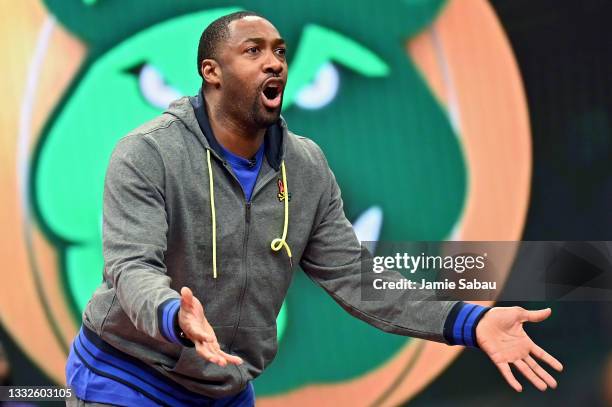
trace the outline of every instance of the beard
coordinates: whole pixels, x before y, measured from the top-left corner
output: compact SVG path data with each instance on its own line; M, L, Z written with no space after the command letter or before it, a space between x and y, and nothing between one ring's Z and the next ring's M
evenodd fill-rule
M248 113L249 121L257 128L267 128L279 120L281 111L283 94L281 94L281 104L276 108L269 108L263 105L262 100L263 86L260 86L252 97L252 102Z
M252 130L265 129L278 121L280 117L283 93L281 95L281 104L276 108L269 108L264 105L262 101L263 83L254 88L251 84L244 83L234 76L228 80L226 86L222 111L224 111L245 127ZM226 77L230 75L225 73Z

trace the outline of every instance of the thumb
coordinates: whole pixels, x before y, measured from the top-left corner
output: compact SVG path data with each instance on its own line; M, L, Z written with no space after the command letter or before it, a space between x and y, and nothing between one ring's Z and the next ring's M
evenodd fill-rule
M193 303L193 294L189 287L183 286L185 287L182 287L180 292L181 296L181 307L191 307Z
M551 314L551 312L552 312L550 308L549 308L544 309L531 311L527 311L527 321L530 322L539 322L543 321L548 318Z

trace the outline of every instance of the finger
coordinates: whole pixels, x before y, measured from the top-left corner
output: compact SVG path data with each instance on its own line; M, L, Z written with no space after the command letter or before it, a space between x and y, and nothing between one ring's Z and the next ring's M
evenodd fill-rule
M545 362L553 368L558 371L563 371L563 365L555 358L545 351L540 347L533 342L531 353L535 356L541 360Z
M228 363L234 364L239 365L237 364L242 364L242 359L236 356L231 355L223 351L220 346L219 342L216 339L212 342L208 344L210 350Z
M191 307L193 302L193 294L191 290L187 287L186 286L182 287L180 292L181 296L181 307Z
M545 308L547 309L528 311L527 310L526 321L531 322L539 322L543 321L548 318L551 314L552 312L550 308Z
M226 358L223 351L222 352L217 342L213 342L215 343L208 344L210 350L215 354L218 359L218 360L217 364L222 367L226 366L229 363Z
M209 349L206 343L205 343L200 342L196 343L196 352L206 360L210 362L218 364L220 361L220 357Z
M219 353L220 349L220 347L216 339L216 338L213 337L213 339L209 341L205 341L210 350L215 353ZM212 336L209 334L206 336L210 338Z
M224 356L221 351L217 351L210 345L212 344L205 343L201 343L202 347L206 352L206 354L210 356L209 361L218 365L222 367L227 366L228 362Z
M225 359L226 354L222 351L219 343L213 333L212 335L212 340L209 342L203 342L202 344L206 346L209 351L221 358ZM207 335L207 337L211 337L211 335Z
M545 381L547 385L554 389L557 387L557 383L555 379L535 361L531 356L527 356L524 360L527 364L539 377Z
M518 392L522 392L522 386L514 376L508 364L506 363L498 363L496 365L500 371L502 375L508 383L514 390Z
M218 354L217 355L217 360L216 364L220 366L220 367L224 367L227 366L228 362L226 359Z
M236 365L239 365L243 363L243 361L240 357L226 353L222 351L221 352L221 353L228 362L229 363Z
M215 337L214 340L208 343L207 344L207 345L212 352L220 356L220 357L224 357L222 354L222 352L219 344Z
M533 385L541 391L548 389L546 383L536 375L534 371L522 360L518 360L513 363L517 368L528 380L532 382Z

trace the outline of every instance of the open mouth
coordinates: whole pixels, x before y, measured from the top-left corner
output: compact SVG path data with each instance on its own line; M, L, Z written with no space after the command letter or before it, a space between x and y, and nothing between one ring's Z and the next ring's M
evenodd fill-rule
M276 98L280 92L280 88L276 86L266 86L266 87L263 91L264 96L268 99L272 100Z
M282 80L274 79L270 79L264 86L262 92L262 102L266 108L271 109L276 109L280 107L282 98L283 84Z

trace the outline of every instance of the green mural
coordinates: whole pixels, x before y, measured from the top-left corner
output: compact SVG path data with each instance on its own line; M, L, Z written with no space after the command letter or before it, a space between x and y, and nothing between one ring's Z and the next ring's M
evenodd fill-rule
M50 119L37 147L30 185L39 221L60 255L66 293L72 302L77 320L100 280L103 267L101 233L103 179L109 156L117 140L135 127L159 114L173 98L196 93L201 83L196 71L197 42L203 29L217 17L239 9L251 9L268 17L288 42L289 76L282 112L293 132L312 138L323 148L342 188L348 218L359 220L373 208L383 219L368 236L379 235L380 240L435 240L447 238L461 217L467 182L461 147L443 108L439 105L405 52L405 41L432 22L444 2L440 0L365 1L375 13L353 10L343 1L314 1L297 4L267 0L242 1L46 0L47 7L65 27L85 42L89 50L86 63ZM380 332L349 316L302 274L297 273L279 319L280 350L272 366L255 383L259 396L289 391L309 383L341 381L356 377L388 360L409 339Z

